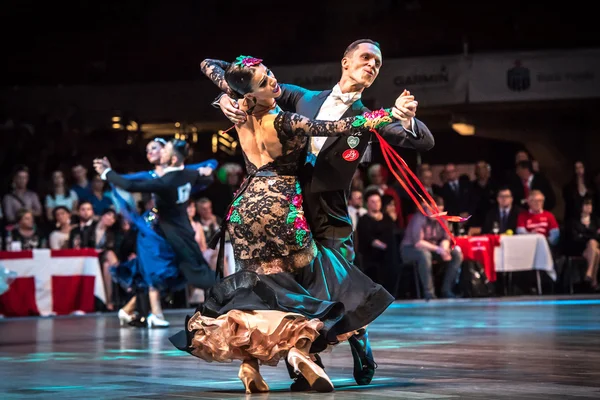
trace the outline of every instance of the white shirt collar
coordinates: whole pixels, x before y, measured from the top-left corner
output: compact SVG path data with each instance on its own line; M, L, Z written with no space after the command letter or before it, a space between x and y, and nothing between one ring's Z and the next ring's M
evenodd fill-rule
M331 93L330 96L340 99L343 103L348 104L350 104L356 101L361 98L362 94L362 92L354 92L342 93L341 89L338 83L333 88Z
M531 187L531 183L534 177L534 174L531 174L527 180L527 184L530 188Z
M184 169L184 165L180 165L182 166L174 167L168 167L163 169L163 175L170 172L179 171Z

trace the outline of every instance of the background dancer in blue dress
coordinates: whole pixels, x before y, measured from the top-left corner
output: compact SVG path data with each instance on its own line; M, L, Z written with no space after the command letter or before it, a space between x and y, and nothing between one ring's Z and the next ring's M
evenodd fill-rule
M156 326L165 327L170 324L163 318L160 300L161 292L179 290L185 287L185 278L177 267L174 251L167 241L154 230L157 218L155 209L147 211L141 216L121 197L113 185L113 193L121 208L123 214L137 229L137 257L111 268L113 279L126 289L134 290L136 294L124 307L120 309L118 315L121 325L130 324L136 326ZM167 144L166 140L158 138L147 144L146 153L148 161L156 167L152 170L125 175L123 177L129 180L141 181L159 178L163 173L166 164L161 163L161 149ZM196 164L186 165L184 169L195 170L202 168L209 168L214 170L217 166L216 160L211 160ZM137 305L140 315L137 320L133 314ZM203 190L207 185L193 187L193 191Z

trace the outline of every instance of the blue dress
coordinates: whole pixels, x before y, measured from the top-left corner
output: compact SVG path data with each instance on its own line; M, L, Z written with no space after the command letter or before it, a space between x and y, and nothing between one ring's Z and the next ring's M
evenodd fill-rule
M153 211L148 211L140 216L120 195L113 186L113 194L119 203L123 214L137 230L136 258L111 267L110 271L114 281L126 289L145 290L152 287L162 292L169 290L179 290L185 288L186 280L178 268L174 251L164 237L155 231L154 226L157 220L156 215ZM123 176L130 180L146 180L159 178L155 171L143 171ZM212 159L198 164L186 165L185 169L197 169L201 167L210 167L215 170L218 164ZM194 187L194 191L201 191L205 187Z

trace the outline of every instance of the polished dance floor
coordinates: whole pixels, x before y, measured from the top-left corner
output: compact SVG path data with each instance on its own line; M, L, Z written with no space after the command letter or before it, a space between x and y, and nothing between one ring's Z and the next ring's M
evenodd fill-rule
M378 369L371 386L355 386L352 374L352 357L347 343L322 357L327 370L336 387L336 392L326 394L289 392L289 379L283 362L276 368L263 366L262 371L273 392L252 396L256 398L283 399L333 398L348 399L569 399L600 398L600 298L551 298L528 297L522 298L417 302L396 302L369 329ZM169 335L179 330L185 311L167 313L172 328L161 330L120 328L115 314L52 318L0 319L0 399L27 398L54 399L128 398L141 399L235 399L246 398L237 374L239 362L228 364L206 363L173 348L167 340Z

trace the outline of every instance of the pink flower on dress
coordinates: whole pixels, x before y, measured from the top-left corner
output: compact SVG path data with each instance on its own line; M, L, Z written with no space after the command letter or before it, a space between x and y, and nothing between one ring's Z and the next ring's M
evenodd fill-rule
M373 110L375 111L365 113L365 115L364 115L366 119L374 119L387 116L387 113L383 108L379 110Z
M230 207L230 208L226 216L226 220L229 221L232 213L233 211L233 207Z
M306 219L305 220L304 216L297 216L294 222L294 228L297 230L301 230L308 231L308 227Z
M302 206L303 200L303 199L302 195L295 195L292 201L292 204L296 207L298 208Z

